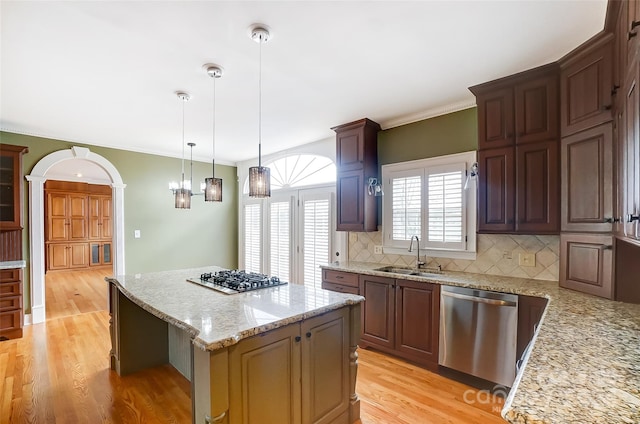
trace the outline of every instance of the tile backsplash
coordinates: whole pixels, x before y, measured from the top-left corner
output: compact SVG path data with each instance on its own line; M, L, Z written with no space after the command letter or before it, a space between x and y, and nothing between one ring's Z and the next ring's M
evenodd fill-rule
M555 281L559 281L559 236L551 235L517 235L495 234L477 234L477 255L476 260L470 260L427 257L427 267L436 267L440 265L444 270L527 278ZM415 266L416 256L413 252L406 255L388 254L378 254L374 253L374 247L382 244L382 231L350 233L349 242L349 259L355 261L377 263L385 265L407 266L411 267ZM519 266L519 257L521 253L535 254L535 266Z

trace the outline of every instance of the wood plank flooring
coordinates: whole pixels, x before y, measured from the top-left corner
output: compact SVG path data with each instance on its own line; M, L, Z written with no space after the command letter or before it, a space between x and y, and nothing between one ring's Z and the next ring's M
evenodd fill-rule
M0 342L0 423L20 424L25 423L191 423L190 383L168 364L121 378L109 369L110 342L104 277L110 270L91 270L68 273L47 273L47 322L26 327L23 339ZM363 348L359 353L359 369L357 391L361 400L361 424L504 423L499 416L502 399L476 395L476 390L397 359Z

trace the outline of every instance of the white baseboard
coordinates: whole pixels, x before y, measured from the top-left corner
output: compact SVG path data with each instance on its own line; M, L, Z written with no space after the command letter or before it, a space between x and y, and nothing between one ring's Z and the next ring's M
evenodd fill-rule
M24 325L31 325L32 323L32 318L31 314L25 314L24 317Z
M45 307L43 306L32 306L31 311L30 322L33 324L41 323L45 321L46 317L45 312Z

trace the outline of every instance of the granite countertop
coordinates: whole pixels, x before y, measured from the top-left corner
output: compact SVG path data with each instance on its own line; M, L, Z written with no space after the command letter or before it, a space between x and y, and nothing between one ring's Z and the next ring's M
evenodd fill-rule
M26 266L26 261L24 260L17 260L13 261L0 261L0 269L8 269L25 268Z
M608 423L640 423L640 305L617 302L561 288L557 282L457 272L445 272L433 278L410 276L395 274L397 278L549 298L549 302L535 336L533 346L528 354L502 410L502 417L513 423ZM345 262L323 267L329 269L381 276L395 276L375 270L382 265L371 263Z
M297 284L291 284L230 295L225 294L188 282L186 278L199 277L202 273L222 270L218 267L211 266L201 268L112 277L105 278L106 281L113 282L127 298L154 315L192 334L194 345L210 351L232 345L242 339L336 309L364 301L364 297L313 289Z

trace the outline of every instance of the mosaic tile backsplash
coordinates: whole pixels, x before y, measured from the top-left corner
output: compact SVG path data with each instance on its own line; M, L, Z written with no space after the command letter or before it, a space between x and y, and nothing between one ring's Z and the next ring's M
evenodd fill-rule
M434 268L440 265L443 270L475 273L556 281L559 281L559 236L549 235L514 235L492 234L477 234L477 255L476 260L470 260L427 257L427 267ZM349 238L349 259L355 261L377 263L384 265L407 266L411 267L415 266L416 256L413 252L406 255L386 254L374 254L375 245L382 245L382 231L374 232L351 232ZM535 266L519 266L519 256L522 252L535 254Z

